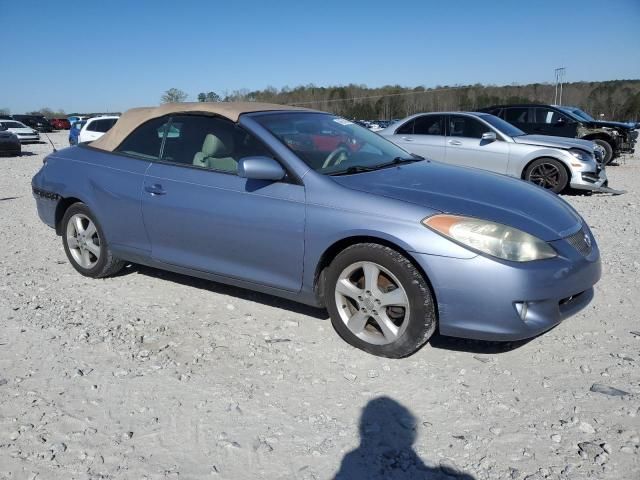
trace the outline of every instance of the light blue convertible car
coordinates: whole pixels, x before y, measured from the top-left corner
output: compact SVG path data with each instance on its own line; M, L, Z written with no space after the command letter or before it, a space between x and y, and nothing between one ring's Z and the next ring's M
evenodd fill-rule
M51 153L31 182L40 218L60 235L70 263L81 274L96 278L114 274L130 261L281 296L311 305L326 306L336 330L348 343L376 355L395 358L410 355L426 343L436 330L445 335L487 340L518 340L541 334L589 304L601 272L599 251L591 231L577 212L556 195L523 181L483 171L446 165L414 156L376 134L335 115L298 108L256 103L184 103L129 110L99 141Z

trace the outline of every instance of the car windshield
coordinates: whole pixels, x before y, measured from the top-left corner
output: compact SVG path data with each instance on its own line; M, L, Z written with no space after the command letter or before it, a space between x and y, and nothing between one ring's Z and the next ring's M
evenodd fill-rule
M572 114L584 120L590 121L594 121L596 120L587 113L578 108L573 108L567 107L561 109L565 111Z
M493 115L487 114L480 117L485 121L505 135L512 137L526 135L526 133L513 125L505 121L500 118Z
M317 113L289 112L285 113L272 113L257 115L252 117L281 141L310 167L322 174L331 175L357 173L392 166L402 162L419 161L421 157L414 156L375 133L353 122L331 114Z
M6 128L29 128L24 125L24 124L17 122L13 121L11 122L2 122L2 125Z

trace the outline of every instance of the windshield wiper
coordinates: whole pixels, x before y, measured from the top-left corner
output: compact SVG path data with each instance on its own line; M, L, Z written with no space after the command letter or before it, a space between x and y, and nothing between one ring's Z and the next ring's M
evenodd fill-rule
M378 168L377 166L373 167L357 165L351 166L343 170L340 170L327 174L332 176L347 175L356 173L367 172L375 170Z
M368 172L390 167L406 163L412 163L424 160L424 158L416 155L411 158L396 157L392 161L372 166L363 166L359 165L351 166L346 169L330 173L329 175L333 176L354 174L355 173Z
M411 158L396 157L392 161L375 166L375 169L385 168L407 163L412 163L424 160L423 157L416 156Z

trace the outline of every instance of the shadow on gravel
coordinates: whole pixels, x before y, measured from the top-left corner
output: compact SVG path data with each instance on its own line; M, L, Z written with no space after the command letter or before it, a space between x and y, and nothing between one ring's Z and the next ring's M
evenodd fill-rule
M6 201L13 200L21 198L22 197L15 196L13 197L8 197L0 198L0 201Z
M371 479L398 480L407 480L422 479L426 480L447 479L474 480L473 476L463 472L450 462L441 462L436 466L427 466L412 448L416 439L418 423L417 418L405 407L389 397L379 397L370 401L363 410L360 422L360 445L354 450L345 455L334 480L367 480Z
M434 348L472 353L485 354L497 354L509 352L523 346L528 343L536 337L531 338L519 341L503 342L498 342L475 340L464 339L445 336L435 333L428 342Z
M251 301L265 305L290 311L315 318L325 320L329 318L328 312L324 309L316 308L299 303L262 293L222 284L207 280L144 266L131 264L115 276L126 275L134 272L154 278L158 278L177 283L183 285L237 298Z

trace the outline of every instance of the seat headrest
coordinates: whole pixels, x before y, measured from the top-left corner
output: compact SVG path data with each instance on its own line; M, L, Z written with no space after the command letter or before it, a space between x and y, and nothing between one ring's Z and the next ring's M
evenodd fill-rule
M233 150L233 136L228 132L220 132L216 135L212 134L207 134L203 143L202 152L205 157L220 157L229 155Z

